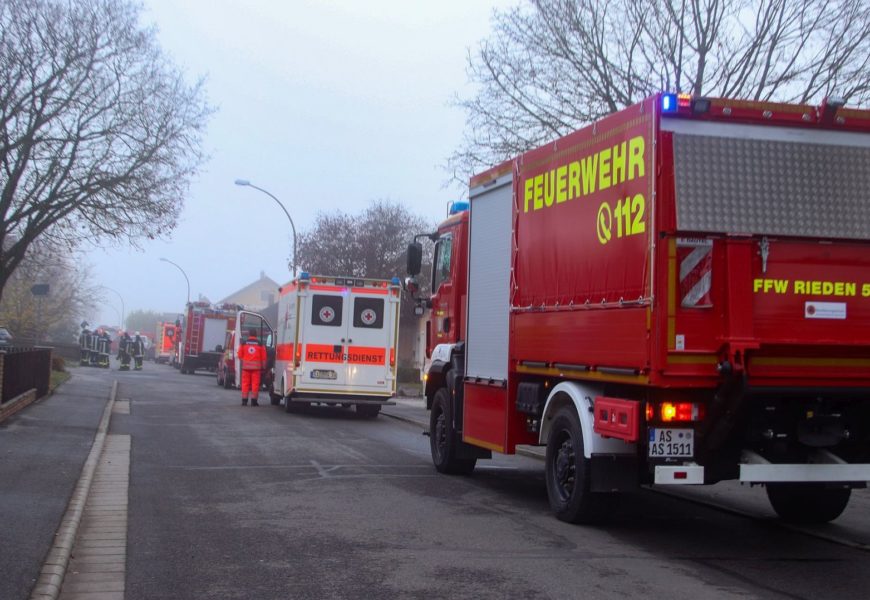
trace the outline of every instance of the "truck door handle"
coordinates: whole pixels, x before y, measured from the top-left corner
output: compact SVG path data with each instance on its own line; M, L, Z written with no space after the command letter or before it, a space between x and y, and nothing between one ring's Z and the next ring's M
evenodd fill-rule
M341 342L343 343L347 342L348 343L352 343L352 339L348 338L346 341L345 338L341 338Z

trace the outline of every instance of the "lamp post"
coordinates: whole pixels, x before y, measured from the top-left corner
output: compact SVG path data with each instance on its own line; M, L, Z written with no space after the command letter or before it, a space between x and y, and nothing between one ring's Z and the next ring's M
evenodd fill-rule
M271 197L282 209L290 222L293 235L293 255L292 266L293 276L296 277L297 267L297 236L294 222L286 208L278 198L266 190L253 184L248 180L240 179L236 179L235 184L239 186L244 186L253 188Z
M189 279L187 275L183 269L179 265L168 259L161 257L159 260L170 264L174 266L181 272L185 279L187 284L187 304L191 303L190 302L190 288Z
M124 320L125 322L125 306L123 298L121 294L116 290L107 286L100 286L104 289L112 292L118 295L122 306L121 313L121 320L120 325L123 330L125 326Z

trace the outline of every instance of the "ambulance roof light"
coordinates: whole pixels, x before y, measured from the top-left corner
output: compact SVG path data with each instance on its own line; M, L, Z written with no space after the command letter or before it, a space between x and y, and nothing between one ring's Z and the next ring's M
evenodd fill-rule
M455 201L451 203L448 212L449 216L450 216L469 210L470 206L469 201Z
M302 271L301 271L299 275L299 280L306 280L310 279L310 275L308 272Z
M392 277L391 282L392 285L396 285L397 286L401 284L401 282L399 278L397 277Z

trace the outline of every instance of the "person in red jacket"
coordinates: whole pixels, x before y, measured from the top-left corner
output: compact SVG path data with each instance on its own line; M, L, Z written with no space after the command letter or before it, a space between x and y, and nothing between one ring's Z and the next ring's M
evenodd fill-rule
M246 341L240 345L238 352L241 368L241 387L242 405L246 407L250 396L251 406L258 406L258 400L261 372L266 364L266 349L260 343L255 330L250 330Z

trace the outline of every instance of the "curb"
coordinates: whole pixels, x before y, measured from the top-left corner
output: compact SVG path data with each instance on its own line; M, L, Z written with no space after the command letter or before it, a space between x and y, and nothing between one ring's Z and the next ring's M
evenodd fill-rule
M118 381L114 380L108 401L104 409L91 450L82 469L82 473L77 483L55 536L55 540L46 557L35 585L30 597L31 600L56 600L60 593L69 560L96 469L102 454L113 407L116 400L118 389Z
M429 423L420 421L414 418L401 415L395 414L382 410L381 414L392 419L408 423L413 425L418 426L428 431Z
M429 427L429 423L418 420L417 418L400 415L381 410L381 414L395 420L404 422L423 428L424 432L428 432ZM516 452L517 455L523 456L543 461L545 458L545 450L535 450L534 447L517 447Z
M36 388L31 388L12 399L4 403L0 409L0 423L19 412L28 406L38 401Z

